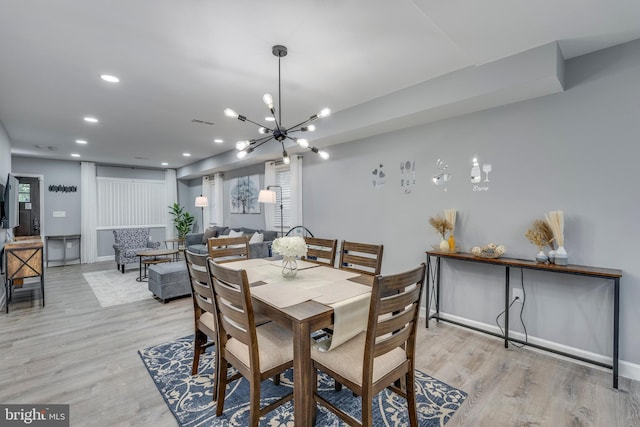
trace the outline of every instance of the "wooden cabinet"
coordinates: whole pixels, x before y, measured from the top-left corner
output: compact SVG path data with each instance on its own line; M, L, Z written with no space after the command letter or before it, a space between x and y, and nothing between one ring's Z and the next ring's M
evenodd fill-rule
M4 248L6 271L5 280L6 310L7 314L12 297L14 289L22 286L23 278L40 277L40 285L42 306L44 307L45 303L44 282L44 269L43 244L41 236L26 236L22 237L16 237L15 242L6 243Z

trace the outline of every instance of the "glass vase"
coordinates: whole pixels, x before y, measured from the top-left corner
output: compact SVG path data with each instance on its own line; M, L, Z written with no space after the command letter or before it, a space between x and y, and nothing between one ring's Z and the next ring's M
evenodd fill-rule
M296 256L283 256L282 265L282 277L286 279L292 279L296 277L298 271L297 267Z

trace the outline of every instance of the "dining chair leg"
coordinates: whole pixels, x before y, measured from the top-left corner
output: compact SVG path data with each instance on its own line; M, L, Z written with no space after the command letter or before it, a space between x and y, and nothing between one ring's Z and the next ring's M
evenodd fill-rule
M198 374L199 362L200 356L203 351L204 347L203 347L206 342L206 335L199 331L194 334L193 349L193 354L192 369L191 376Z
M260 416L260 391L261 383L258 375L258 378L254 377L250 382L250 415L249 426L253 427L257 427L259 422Z
M364 427L372 427L372 418L373 412L372 397L368 392L363 392L361 399L362 415L361 413L362 425Z
M220 357L220 363L216 365L215 373L216 377L214 383L217 384L217 389L216 393L217 397L216 408L216 416L221 416L223 412L224 408L225 394L227 378L226 372L227 370L227 363L224 358Z
M272 379L273 383L277 386L281 385L280 384L281 379L280 374L276 374L278 375L274 375L274 377Z
M415 369L411 369L407 372L406 379L406 390L407 406L409 413L409 421L411 427L418 427L417 409L416 400L415 375Z

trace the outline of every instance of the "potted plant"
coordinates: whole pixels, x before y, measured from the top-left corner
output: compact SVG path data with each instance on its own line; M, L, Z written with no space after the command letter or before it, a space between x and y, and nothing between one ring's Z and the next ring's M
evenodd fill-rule
M191 232L192 228L195 218L192 214L177 203L175 203L171 206L169 206L170 210L169 213L174 216L173 222L178 234L178 238L182 241L185 241L187 233Z

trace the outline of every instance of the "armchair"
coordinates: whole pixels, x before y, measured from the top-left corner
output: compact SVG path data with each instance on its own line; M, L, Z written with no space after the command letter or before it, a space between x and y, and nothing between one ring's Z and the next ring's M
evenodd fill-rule
M117 264L117 269L124 273L125 265L131 263L137 262L136 256L136 252L146 249L158 249L160 246L160 242L154 242L150 241L150 228L130 228L126 229L117 229L113 230L115 243L112 245L115 253L115 260Z

